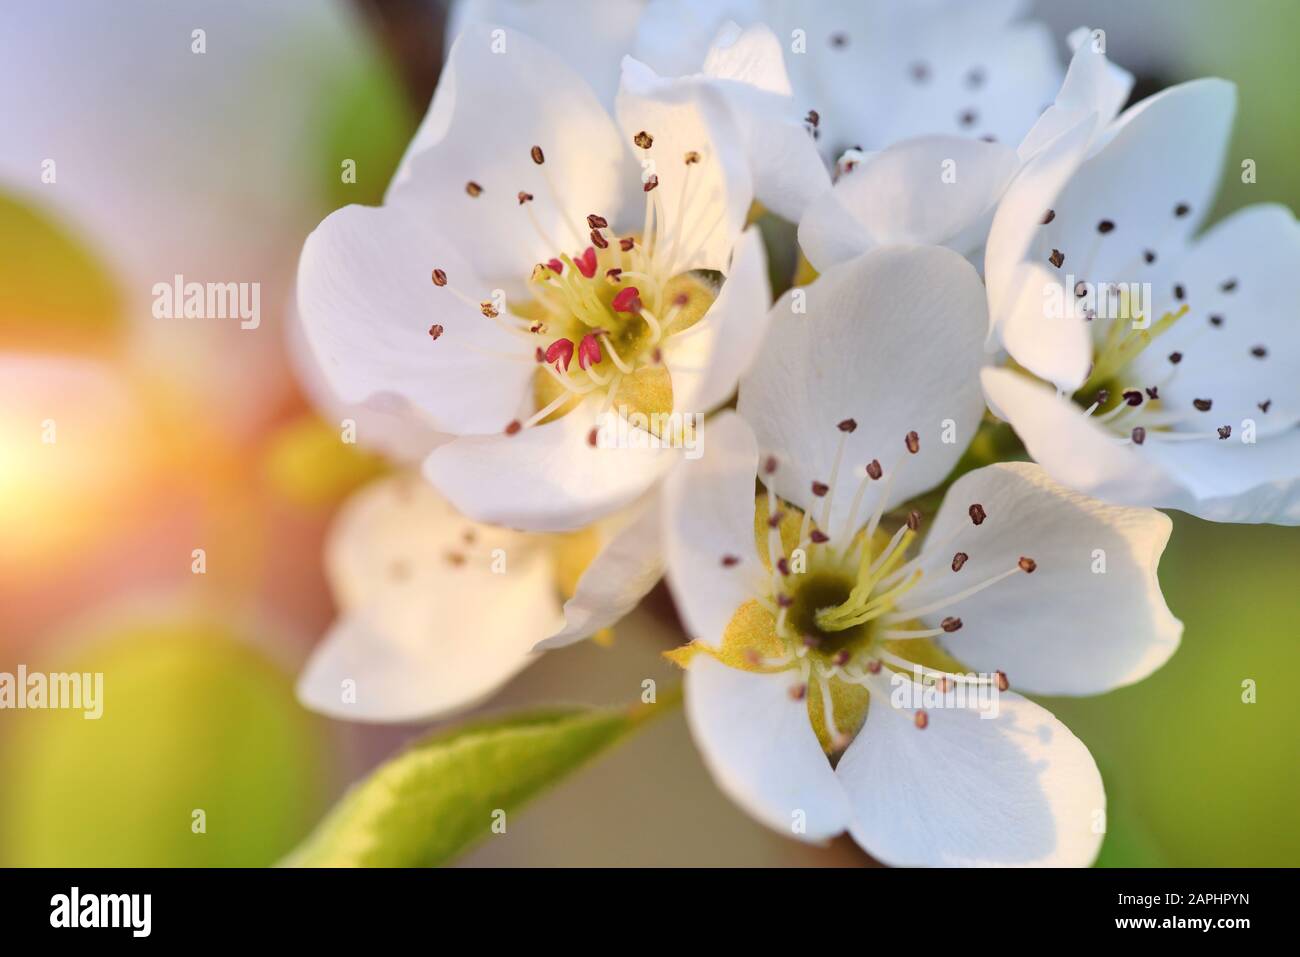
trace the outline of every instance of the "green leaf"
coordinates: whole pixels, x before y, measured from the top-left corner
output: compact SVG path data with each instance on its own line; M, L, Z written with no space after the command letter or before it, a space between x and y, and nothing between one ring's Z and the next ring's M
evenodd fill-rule
M510 812L602 752L670 703L665 699L658 704L630 709L565 708L505 716L433 735L398 755L350 790L303 845L282 863L286 866L435 866L445 863L491 833L495 810Z

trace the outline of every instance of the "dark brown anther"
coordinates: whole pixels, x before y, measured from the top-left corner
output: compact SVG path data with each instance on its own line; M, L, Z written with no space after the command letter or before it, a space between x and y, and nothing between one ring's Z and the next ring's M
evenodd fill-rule
M957 552L952 559L951 567L953 572L957 572L961 570L964 565L969 559L969 555L964 552Z
M842 649L833 656L832 661L836 666L844 666L849 662L852 656L848 649Z
M1226 293L1235 291L1238 284L1236 278L1225 280L1220 286L1221 291Z
M448 280L445 271L439 268L435 268L432 272L432 280L435 285L439 287L443 287L447 285Z
M698 164L701 158L699 151L690 150L684 156L684 163L688 166Z
M1150 387L1146 387L1145 391L1147 396L1150 400L1155 401L1159 399L1159 394L1157 385Z
M428 334L433 340L437 340L444 332L444 327L439 324L434 324L429 327Z
M1209 324L1217 328L1222 326L1224 322L1224 317L1220 314L1211 314L1208 318Z
M598 229L592 229L590 233L590 238L593 245L600 249L604 249L608 248L609 243Z
M1261 345L1258 345L1251 348L1250 352L1253 357L1261 359L1265 358L1268 353L1267 348Z
M1173 286L1173 294L1176 299L1181 302L1185 299L1185 287L1180 283Z
M979 526L986 520L987 514L983 506L978 503L974 503L969 507L968 512L970 518L974 525Z
M873 480L879 480L883 474L883 470L880 463L876 458L866 465L866 474Z
M814 529L810 534L810 540L814 543L819 544L823 544L829 541L829 536L819 529Z
M1049 258L1049 262L1058 269L1062 267L1064 260L1064 254L1058 249L1054 248Z
M916 454L919 452L919 436L917 432L911 430L905 437L905 444L909 453Z
M650 149L653 143L653 136L644 130L637 133L633 138L634 144L638 147L645 150Z
M1183 355L1180 351L1176 351L1169 354L1168 359L1169 362L1176 365L1182 361Z
M521 190L517 195L518 202L521 206L533 200L534 198L533 194Z
M1000 692L1004 692L1008 690L1009 686L1009 681L1006 674L1000 670L995 672L996 686Z
M596 214L589 214L587 217L587 223L591 229L602 229L608 227L608 221L603 217Z
M647 193L655 189L659 184L659 180L657 176L652 174L643 184L643 191Z
M801 701L806 697L807 689L806 684L800 683L790 687L788 694L791 699L797 701Z
M1271 405L1271 399L1267 399L1257 404L1257 406L1263 413L1267 414Z
M533 145L530 150L530 155L534 163L541 166L545 161L544 153L542 149L539 145Z
M778 528L784 518L784 512L778 511L771 514L768 519L768 524L770 528Z
M509 436L512 436L520 432L522 428L522 423L517 419L511 421L505 428L504 433Z
M1140 406L1143 401L1143 393L1139 390L1127 390L1123 392L1123 399L1128 406L1135 407Z
M1113 231L1115 227L1115 225L1112 220L1104 219L1097 224L1097 229L1100 234L1107 234Z
M1053 221L1056 215L1054 209L1048 209L1041 220L1041 225L1046 225Z
M776 566L779 573L783 576L788 576L790 573L790 567L788 561L784 556L777 561Z
M1193 405L1198 411L1205 412L1209 411L1212 407L1212 399L1202 399L1198 398L1193 400Z
M634 248L635 242L634 238L630 237L626 237L619 240L620 249L625 252L632 250Z
M605 272L606 279L612 284L618 284L621 280L622 269L618 268L610 268Z
M790 608L793 604L793 597L783 593L777 596L777 604L782 608Z
M841 431L847 433L852 433L857 429L857 424L855 420L851 418L848 418L841 421L837 424L837 428Z
M978 115L976 111L972 109L965 109L958 117L959 123L964 127L968 128L974 125L978 119Z
M471 197L478 197L483 191L482 187L477 183L473 181L466 182L465 191Z
M1018 561L1018 566L1020 570L1028 574L1032 574L1036 570L1037 566L1036 562L1031 558L1021 556Z
M1152 250L1147 250L1143 252L1143 257L1146 264L1153 264L1156 259L1156 253Z
M598 444L598 428L592 428L589 432L587 438L587 444L594 449Z
M818 111L810 109L805 118L805 122L813 128L818 128L820 121L820 115Z
M952 633L957 631L962 627L963 623L959 617L946 617L941 621L940 626L945 633Z
M1099 390L1094 399L1094 402L1099 405L1104 405L1109 400L1110 396L1109 390L1104 389Z
M778 459L774 456L769 456L764 460L763 467L764 472L769 475L774 473L778 466Z
M823 482L817 481L813 481L811 485L811 490L815 497L824 497L829 490L829 486Z
M1146 436L1146 432L1145 428L1139 426L1134 428L1131 433L1131 439L1135 445L1141 445L1144 443Z
M1190 211L1190 206L1186 203L1178 203L1174 209L1174 215L1180 218L1185 217Z
M722 556L720 564L724 567L733 567L740 562L740 557L730 554Z
M906 519L906 524L909 530L914 532L919 530L921 523L922 517L920 512L916 510L911 510Z
M1230 425L1226 425L1217 428L1217 433L1220 440L1227 440L1231 435L1232 429Z

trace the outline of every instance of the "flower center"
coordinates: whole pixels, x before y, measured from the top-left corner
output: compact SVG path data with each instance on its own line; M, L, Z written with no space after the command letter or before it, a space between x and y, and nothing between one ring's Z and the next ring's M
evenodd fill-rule
M692 171L702 162L701 153L693 149L682 156L685 172L669 219L651 160L643 162L644 221L640 232L618 236L604 216L594 212L581 219L571 214L549 173L543 148L534 144L529 152L544 185L544 200L560 213L561 225L581 253L569 254L549 235L534 211L535 194L520 189L517 202L552 258L533 267L530 279L531 298L522 303L505 303L494 297L479 301L452 286L444 269L432 269L433 282L526 344L527 353L539 366L533 389L533 413L525 420L513 420L504 427L507 436L562 416L593 394L603 396L602 414L617 404L619 414L643 413L652 422L674 409L672 383L662 347L667 339L684 333L702 319L718 295L714 276L689 267L722 220L723 213L705 229L683 228L697 198L700 175ZM643 130L632 138L637 149L649 153L655 137ZM470 180L464 188L471 201L485 194L484 185ZM448 330L436 323L428 329L431 340L439 341ZM505 358L529 361L513 352ZM594 446L597 432L593 429L590 440Z
M871 691L890 697L891 682L921 680L944 690L982 686L1008 687L1006 674L973 675L932 640L961 631L964 622L951 614L928 628L921 621L1013 576L1035 572L1036 561L1023 556L1008 568L977 581L953 580L963 586L900 608L903 598L925 579L947 568L957 575L971 557L964 552L949 553L962 528L908 558L921 526L921 514L911 510L892 533L884 530L884 507L894 480L921 445L917 432L909 432L888 470L876 459L850 470L859 475L846 521L840 529L828 532L848 435L857 429L854 419L839 422L840 442L828 481L813 481L811 492L823 505L819 518L777 498L771 486L780 461L769 455L759 477L764 487L755 501L755 535L764 567L762 579L753 581L754 600L738 608L718 649L692 645L669 657L685 665L693 653L704 651L733 667L766 673L793 672L798 676L789 691L795 700L807 700L809 719L825 751L832 756L846 747L865 719ZM857 522L868 487L880 482L874 511L861 526ZM981 526L988 517L981 503L971 503L968 512L972 525ZM748 573L738 556L723 555L720 564L741 574ZM929 720L925 710L915 710L916 727L925 728Z

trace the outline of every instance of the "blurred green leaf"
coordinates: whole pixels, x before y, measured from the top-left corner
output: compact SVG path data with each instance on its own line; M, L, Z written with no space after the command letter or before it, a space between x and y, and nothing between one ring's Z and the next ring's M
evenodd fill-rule
M107 262L68 224L11 195L0 193L0 337L7 348L55 348L74 351L96 351L111 345L123 326L123 302L121 292Z
M507 716L432 735L385 764L349 792L302 847L283 862L288 866L436 866L447 862L491 833L498 809L508 814L618 741L668 702L622 710L579 708L556 709Z
M296 703L290 676L224 625L201 619L184 619L100 626L75 651L66 646L55 661L26 661L30 671L60 670L103 673L102 717L88 721L80 710L7 710L0 722L0 864L7 866L222 867L271 865L297 843L320 812L326 755L319 722ZM202 811L202 830L196 825L195 811Z

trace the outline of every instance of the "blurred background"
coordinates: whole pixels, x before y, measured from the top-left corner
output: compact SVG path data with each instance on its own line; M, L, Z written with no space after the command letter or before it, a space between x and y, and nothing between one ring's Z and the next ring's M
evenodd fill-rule
M0 605L0 670L104 672L105 716L89 722L77 711L0 711L0 865L266 865L293 848L347 784L426 729L358 726L317 717L296 704L293 678L332 615L319 549L332 514L347 494L385 469L379 460L340 444L296 385L286 333L301 239L334 207L377 202L430 97L441 62L445 8L434 0L165 3L129 19L103 3L22 1L0 11ZM1099 698L1045 701L1090 747L1106 779L1111 815L1100 865L1299 865L1300 701L1288 681L1300 665L1300 530L1209 525L1178 514L1160 575L1169 604L1187 625L1181 651L1151 680ZM463 862L471 865L869 865L850 840L810 849L749 822L710 782L679 713L654 725L540 799ZM1041 0L1038 13L1060 37L1081 24L1106 29L1109 56L1139 76L1138 96L1192 76L1219 75L1239 84L1240 102L1229 170L1254 158L1258 182L1225 181L1215 218L1243 204L1272 201L1300 208L1300 123L1295 104L1300 6L1283 0L1093 0L1081 3ZM589 643L547 656L512 682L487 710L558 700L611 704L634 700L644 677L677 680L658 653L681 642L668 602L659 591L619 629L611 650ZM152 319L149 289L177 273L260 282L262 324ZM193 30L202 29L208 52L192 56ZM1241 701L1246 679L1256 683L1257 702ZM355 183L339 176L343 161L355 161ZM201 808L207 831L190 827Z

